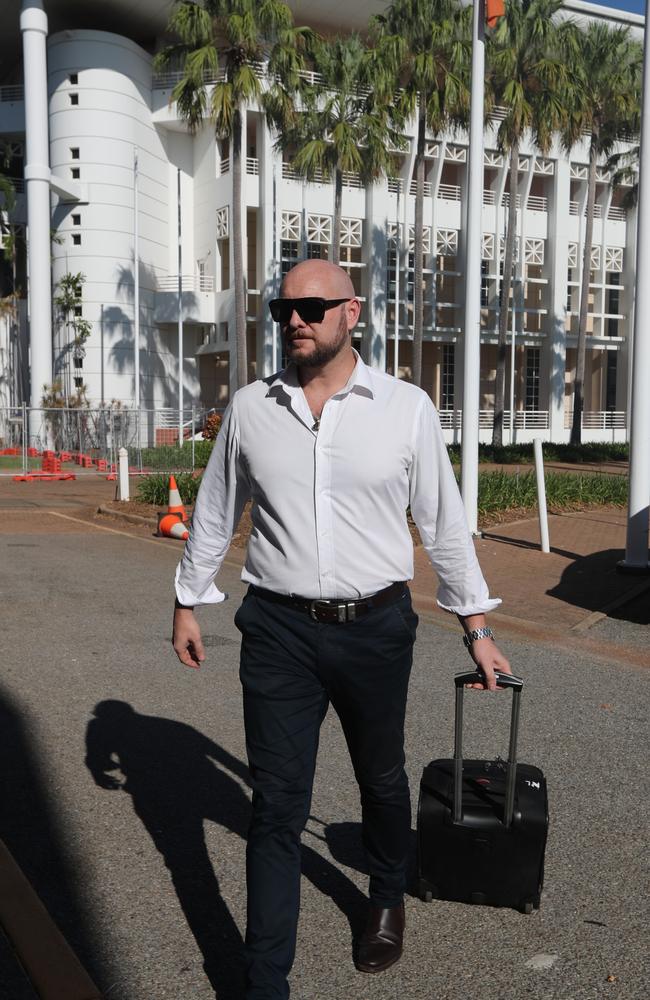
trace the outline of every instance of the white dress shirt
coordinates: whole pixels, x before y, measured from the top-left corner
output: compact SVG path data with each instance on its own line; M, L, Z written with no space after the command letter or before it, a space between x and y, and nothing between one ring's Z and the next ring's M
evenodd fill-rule
M493 610L501 601L491 598L480 569L434 405L423 390L367 366L358 358L348 383L325 403L317 430L294 365L269 379L257 381L236 392L227 410L197 496L190 535L176 573L176 595L184 605L217 603L225 598L214 582L246 502L250 499L252 527L241 579L275 592L313 598L357 598L371 595L395 581L410 580L413 575L413 547L406 516L408 506L439 580L438 605L463 616Z

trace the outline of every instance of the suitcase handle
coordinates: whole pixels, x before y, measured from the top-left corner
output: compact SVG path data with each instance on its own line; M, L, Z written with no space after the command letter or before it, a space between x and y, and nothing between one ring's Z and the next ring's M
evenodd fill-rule
M513 820L517 753L517 743L521 693L524 681L518 677L500 672L496 672L497 684L501 687L510 687L513 692L509 743L506 790L504 809L504 826L509 827ZM458 673L454 679L456 687L455 718L454 778L453 822L458 823L462 822L462 779L463 761L462 750L464 685L477 680L477 671Z
M523 679L513 675L496 671L495 674L497 681L497 685L504 688L508 687L521 690L523 686ZM477 667L474 671L468 671L455 675L454 680L456 687L462 687L467 684L474 683L483 677Z

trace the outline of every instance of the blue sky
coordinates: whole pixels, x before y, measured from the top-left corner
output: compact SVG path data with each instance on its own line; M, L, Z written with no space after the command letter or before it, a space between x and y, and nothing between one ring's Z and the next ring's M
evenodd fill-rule
M623 10L643 15L645 12L645 0L609 0L609 3L604 0L592 0L590 1L600 5Z

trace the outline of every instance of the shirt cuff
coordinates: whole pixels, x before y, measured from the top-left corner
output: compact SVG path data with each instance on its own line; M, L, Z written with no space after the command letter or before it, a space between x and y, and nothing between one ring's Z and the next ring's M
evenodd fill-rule
M177 599L181 604L194 606L199 605L205 605L221 603L228 598L228 594L220 591L212 581L204 589L197 593L189 586L183 583L179 580L180 574L180 566L177 568L175 580L175 591Z
M438 600L437 603L440 608L450 613L463 617L487 613L496 609L502 603L501 599L488 599L480 603L472 605L464 605L457 606L451 605L447 605Z

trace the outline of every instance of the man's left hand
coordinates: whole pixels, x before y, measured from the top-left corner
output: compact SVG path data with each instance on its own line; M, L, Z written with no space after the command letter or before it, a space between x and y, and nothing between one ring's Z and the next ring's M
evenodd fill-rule
M495 671L511 674L512 672L509 662L499 649L493 639L488 638L476 639L471 645L469 653L483 676L483 680L466 685L471 689L497 691Z

